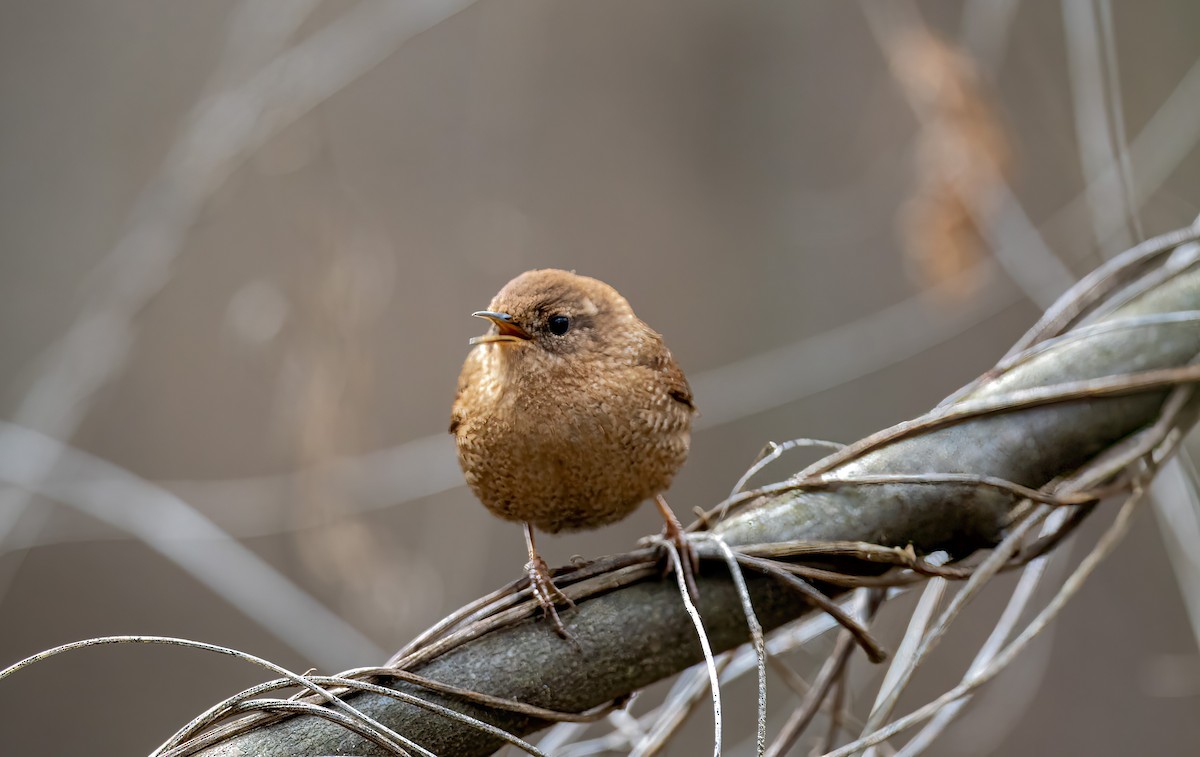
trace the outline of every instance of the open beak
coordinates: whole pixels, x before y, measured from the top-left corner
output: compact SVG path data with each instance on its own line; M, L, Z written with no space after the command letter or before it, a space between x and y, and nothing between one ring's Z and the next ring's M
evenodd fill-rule
M531 339L531 335L507 313L488 311L476 311L471 316L489 320L497 327L498 332L475 337L468 341L472 345L484 343L513 341L512 342L527 341Z

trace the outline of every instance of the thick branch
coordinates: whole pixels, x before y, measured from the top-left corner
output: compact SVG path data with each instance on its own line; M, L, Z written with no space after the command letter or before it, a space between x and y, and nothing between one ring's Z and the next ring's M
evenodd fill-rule
M414 671L440 681L557 710L582 711L638 689L699 662L701 653L672 581L651 580L585 601L568 618L581 649L562 641L542 621L529 621L501 630L454 649ZM958 472L997 477L1035 488L1078 467L1123 438L1152 422L1167 392L1156 390L1127 395L1082 399L975 418L897 441L823 472L832 476ZM1001 539L1013 504L1012 494L979 486L888 484L789 492L762 498L715 527L731 544L832 540L915 546L921 552L946 549L959 558ZM1200 354L1200 327L1194 319L1095 332L1061 343L971 390L958 401L982 400L1023 389L1189 364ZM286 720L208 749L206 755L381 754L376 747L330 723L305 717ZM429 712L371 695L348 697L355 706L440 755L485 755L499 747L498 742ZM700 576L701 609L714 650L724 650L748 640L742 609L724 569L714 562ZM1101 320L1108 321L1148 314L1200 310L1200 271L1194 266L1151 287ZM812 609L791 590L770 579L747 575L755 607L764 628L771 629ZM469 713L520 735L547 725L527 717L487 710L397 683L397 687Z
M830 471L834 476L929 473L965 473L991 476L1036 488L1058 475L1074 470L1107 447L1152 421L1166 393L1162 391L1119 397L1080 400L979 418L894 443ZM875 487L848 487L828 492L795 492L766 497L742 517L723 525L730 543L765 543L774 541L853 539L888 545L914 544L922 550L945 549L958 556L974 548L995 544L1005 527L1012 498L1002 492L970 485L932 488L905 484ZM997 379L984 383L959 401L983 400L1020 390L1139 371L1188 365L1200 351L1200 326L1195 322L1175 322L1096 334L1042 353ZM1103 319L1109 321L1143 315L1200 309L1200 271L1193 269L1166 282Z

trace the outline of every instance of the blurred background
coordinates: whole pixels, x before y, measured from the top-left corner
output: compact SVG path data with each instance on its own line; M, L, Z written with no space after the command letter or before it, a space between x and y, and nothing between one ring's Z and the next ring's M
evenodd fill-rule
M382 3L298 0L186 3L5 1L0 7L0 666L61 643L108 634L165 634L233 646L302 672L374 664L454 608L520 575L525 558L519 526L492 519L462 484L447 427L457 372L480 322L470 319L508 279L531 267L564 267L611 282L666 340L691 379L701 415L690 458L669 495L677 513L719 502L766 442L803 436L847 441L920 413L991 365L1072 280L1139 239L1190 224L1200 210L1200 5L1193 2L775 2L463 0ZM982 694L931 754L1188 754L1200 740L1200 723L1199 586L1149 510L1056 626ZM0 728L6 754L145 754L202 709L267 675L233 659L158 647L106 647L54 658L0 683ZM905 713L956 682L1012 589L1002 580L972 608L899 707ZM551 564L624 550L661 526L651 507L600 532L540 540ZM729 693L729 754L751 754L752 686ZM671 755L700 753L712 733L702 711ZM912 603L885 608L881 635L894 646ZM789 711L797 697L772 688L772 712ZM828 643L795 663L808 673L828 651ZM858 659L855 680L877 685L879 675Z

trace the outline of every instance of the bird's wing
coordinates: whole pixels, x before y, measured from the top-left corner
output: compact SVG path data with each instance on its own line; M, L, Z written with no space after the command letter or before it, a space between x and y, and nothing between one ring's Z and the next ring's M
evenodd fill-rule
M690 409L695 411L691 389L683 372L675 362L668 351L666 355L666 365L663 369L663 373L668 382L670 396L685 405Z
M642 351L640 362L650 368L666 382L669 396L681 403L693 411L695 410L692 393L686 378L662 340L661 336L656 333L651 332L652 338L648 340L647 349Z

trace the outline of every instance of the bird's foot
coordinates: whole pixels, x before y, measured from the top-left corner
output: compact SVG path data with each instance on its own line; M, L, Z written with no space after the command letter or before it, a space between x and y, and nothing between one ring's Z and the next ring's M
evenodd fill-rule
M569 640L573 639L572 635L567 631L556 609L556 604L564 604L574 608L575 603L558 589L554 582L548 566L541 557L535 555L526 566L532 592L543 611L554 627L557 634L561 637Z
M659 495L654 499L664 519L664 530L660 539L673 545L678 553L681 571L685 586L693 601L698 600L699 592L695 577L700 569L700 559L687 534L663 497ZM664 567L664 576L669 570L672 563L668 554Z

